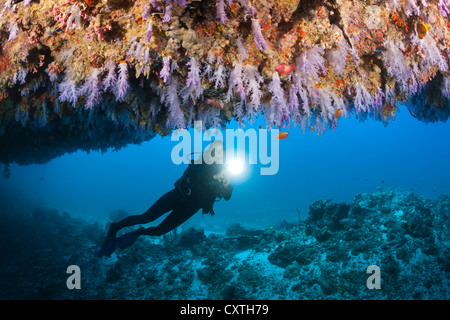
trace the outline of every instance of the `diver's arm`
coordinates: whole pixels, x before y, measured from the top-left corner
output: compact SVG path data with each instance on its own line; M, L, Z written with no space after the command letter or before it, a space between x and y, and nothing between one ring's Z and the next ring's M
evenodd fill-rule
M232 185L229 185L225 187L222 192L222 196L227 202L231 197L233 189Z

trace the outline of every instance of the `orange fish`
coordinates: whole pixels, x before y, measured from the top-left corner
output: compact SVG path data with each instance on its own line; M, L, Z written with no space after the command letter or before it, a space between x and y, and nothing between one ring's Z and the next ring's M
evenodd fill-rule
M260 124L259 127L260 130L263 129L263 128Z
M88 4L89 7L92 7L95 1L96 0L85 0L86 4Z
M341 115L342 110L340 108L336 110L335 113L335 118L336 120L339 119L339 118Z
M298 70L295 67L295 63L294 63L291 65L287 65L284 63L282 63L276 67L275 70L281 74L284 75L286 75L290 73L294 70Z
M311 131L313 132L314 131L314 127L312 125L311 127Z
M289 134L290 133L284 132L281 133L276 136L275 137L276 140L282 140L286 138Z
M416 117L412 110L409 109L410 114L415 118Z

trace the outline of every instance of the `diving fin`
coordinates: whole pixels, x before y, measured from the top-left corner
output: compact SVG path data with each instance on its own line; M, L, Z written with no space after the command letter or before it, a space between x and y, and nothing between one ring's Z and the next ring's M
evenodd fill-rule
M109 232L98 254L99 257L105 256L109 256L115 251L116 247L116 242L117 240L115 234Z
M142 227L136 230L125 234L117 238L116 243L116 247L122 249L124 249L130 246L135 243L135 242L139 236L142 229L145 229Z

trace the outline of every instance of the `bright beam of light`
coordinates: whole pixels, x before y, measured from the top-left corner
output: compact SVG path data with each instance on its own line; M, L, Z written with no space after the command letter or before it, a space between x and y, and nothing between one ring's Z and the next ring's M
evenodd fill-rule
M244 164L242 160L238 159L234 158L236 159L232 159L228 164L228 169L232 175L238 175L242 173L244 169Z

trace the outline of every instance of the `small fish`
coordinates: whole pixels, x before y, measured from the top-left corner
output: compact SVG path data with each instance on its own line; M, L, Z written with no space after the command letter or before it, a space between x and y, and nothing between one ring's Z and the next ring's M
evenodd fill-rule
M223 107L223 102L219 99L215 98L213 99L209 99L209 98L205 100L207 104L209 104L213 106L218 109L223 109L224 105Z
M419 22L418 22L416 27L417 31L418 34L420 39L423 39L426 35L429 30L430 26L430 25L425 23L421 21Z
M294 63L291 65L287 65L284 63L282 63L276 67L275 70L281 74L284 75L286 75L290 73L294 70L298 70L295 67L295 63Z
M275 135L275 140L282 140L286 138L289 134L290 133L284 132L281 133L276 136Z
M262 130L264 128L260 125L259 124L259 129Z
M339 118L341 115L342 110L340 108L336 110L335 113L335 118L336 120L339 119Z
M410 112L411 116L415 118L416 117L412 110L409 109L409 114Z
M313 132L314 131L314 127L312 125L311 127L311 131Z
M85 3L88 4L89 7L92 7L95 1L96 0L85 0Z

